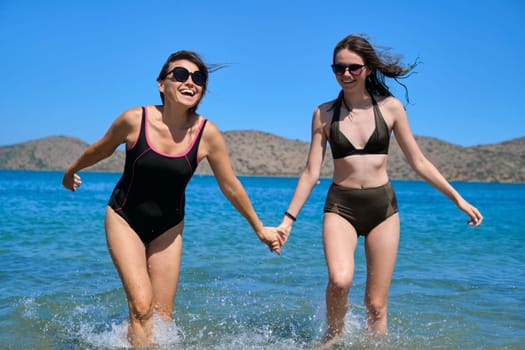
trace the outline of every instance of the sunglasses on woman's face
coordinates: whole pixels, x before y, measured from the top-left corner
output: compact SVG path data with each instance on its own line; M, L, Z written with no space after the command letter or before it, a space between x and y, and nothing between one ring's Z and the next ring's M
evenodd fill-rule
M171 72L172 74L172 78L178 82L182 83L187 81L190 76L191 76L192 80L195 84L199 86L203 86L206 82L206 75L202 72L201 71L189 72L186 68L182 67L175 67L165 75L169 75Z
M331 65L333 72L337 75L343 75L348 68L349 73L355 76L360 75L362 71L365 66L364 64L353 64L347 65L336 63Z

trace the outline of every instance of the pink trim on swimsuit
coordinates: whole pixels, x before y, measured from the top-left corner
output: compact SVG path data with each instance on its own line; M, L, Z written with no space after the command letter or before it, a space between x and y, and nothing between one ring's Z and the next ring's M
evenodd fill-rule
M148 111L148 107L146 106L144 107L145 113L144 117L145 119L145 130L146 142L149 148L156 153L165 157L172 158L177 158L185 156L190 152L195 143L202 128L203 128L205 119L201 118L200 124L197 131L194 136L194 137L187 149L181 153L173 155L162 152L154 148L150 142L148 130L149 130L148 115L149 117Z

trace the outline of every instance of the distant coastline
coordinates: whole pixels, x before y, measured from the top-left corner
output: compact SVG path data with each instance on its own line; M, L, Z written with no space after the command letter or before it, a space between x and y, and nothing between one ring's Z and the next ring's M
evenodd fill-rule
M525 137L515 139L499 143L466 147L455 145L431 137L415 136L424 153L449 181L520 183L525 183ZM249 130L245 131L232 131L223 133L236 175L253 176L266 176L297 177L304 167L309 148L308 142L288 139L264 132ZM66 136L51 136L13 145L0 147L0 169L23 170L62 170L88 147L87 143L77 138ZM389 174L392 179L401 180L415 180L419 178L407 163L394 138L392 137L389 161ZM122 172L125 156L124 151L117 151L113 156L86 170L93 171ZM325 178L331 176L333 168L331 155L328 150L320 175ZM204 160L198 167L196 174L213 175L209 164Z

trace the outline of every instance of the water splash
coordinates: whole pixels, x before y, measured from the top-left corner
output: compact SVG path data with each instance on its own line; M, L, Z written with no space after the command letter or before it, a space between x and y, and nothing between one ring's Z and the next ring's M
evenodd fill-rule
M89 323L85 323L80 326L77 332L77 336L84 344L92 346L96 348L113 349L127 349L132 348L127 339L129 321L124 321L120 323L111 323L109 329L100 332L95 325ZM184 334L174 321L170 320L164 320L155 314L153 321L152 340L155 345L155 349L172 349L177 345L181 343L184 338Z

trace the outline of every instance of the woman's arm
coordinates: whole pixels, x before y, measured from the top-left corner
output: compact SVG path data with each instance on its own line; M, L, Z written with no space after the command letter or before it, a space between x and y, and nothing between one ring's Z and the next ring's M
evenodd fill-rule
M450 199L463 211L471 218L468 224L478 226L482 223L483 218L479 211L465 200L452 186L439 171L424 155L417 143L410 127L406 113L400 101L393 98L384 105L394 118L394 123L393 128L395 137L401 149L410 165L415 172Z
M269 246L270 248L280 254L280 237L275 230L264 226L257 215L247 194L241 183L234 173L228 153L226 144L220 132L214 124L208 120L203 135L204 146L203 153L206 157L215 176L222 192L225 196L237 210L249 223L261 241Z
M285 242L291 232L291 228L297 216L309 197L313 188L317 183L319 179L322 165L326 149L327 138L321 118L321 113L318 106L313 113L311 128L312 132L310 147L305 167L300 175L292 198L289 204L285 214L279 227L279 231Z
M102 160L111 156L117 147L121 144L127 141L131 131L137 122L137 113L141 114L140 109L135 108L125 112L114 121L103 137L92 144L73 162L69 165L64 174L62 182L65 188L74 191L81 185L81 179L76 173L81 170L97 163ZM140 117L138 121L140 124Z

